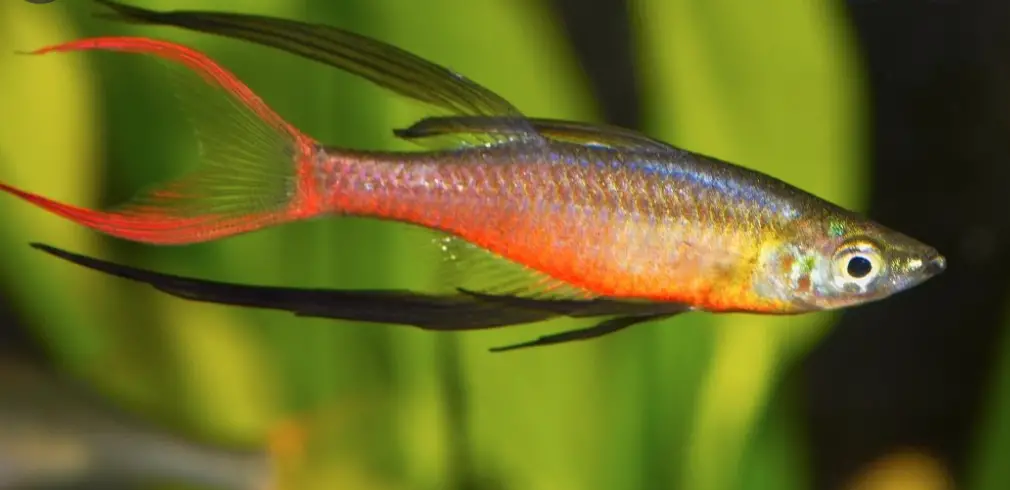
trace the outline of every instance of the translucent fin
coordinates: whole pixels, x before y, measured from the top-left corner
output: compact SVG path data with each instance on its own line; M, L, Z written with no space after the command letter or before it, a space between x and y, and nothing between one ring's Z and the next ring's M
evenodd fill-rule
M445 110L452 114L498 116L513 118L515 131L505 135L505 140L490 138L488 134L476 137L486 144L499 144L506 140L543 141L517 108L499 95L458 73L389 44L335 27L270 17L226 12L194 11L158 12L105 0L97 0L114 11L113 18L139 23L171 26L244 40L279 49L341 69L408 98Z
M315 215L323 211L312 169L316 144L281 118L236 77L201 53L177 44L144 38L128 37L101 37L74 41L37 50L33 54L90 50L112 51L148 55L164 61L178 88L175 94L191 118L201 149L195 169L176 180L151 188L124 204L107 211L90 210L59 202L0 183L0 189L63 217L106 234L133 241L157 244L183 244L213 240Z
M464 291L492 296L503 296L536 300L587 300L597 297L594 293L553 278L505 258L458 238L446 235L435 239L435 243L442 251L444 260L450 271L443 279L445 287Z
M475 138L480 135L494 136L498 139L505 139L511 134L525 132L528 125L532 125L533 129L546 138L576 144L627 150L645 150L661 152L679 151L674 147L632 130L614 126L572 121L536 118L518 119L507 117L466 116L428 117L407 128L393 130L397 137L428 147L443 147L448 142Z
M394 135L399 138L429 149L441 150L462 147L487 146L513 142L520 138L530 130L530 124L534 119L507 117L470 116L427 117L406 128L394 129Z

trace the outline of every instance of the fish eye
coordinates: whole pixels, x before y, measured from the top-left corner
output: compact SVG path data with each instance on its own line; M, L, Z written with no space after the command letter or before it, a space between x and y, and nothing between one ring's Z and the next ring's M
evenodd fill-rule
M873 265L870 259L860 255L850 257L847 267L847 271L850 276L857 279L865 277L873 271Z
M865 290L866 286L882 273L883 260L879 248L871 242L863 240L853 241L840 247L836 253L833 261L836 272L836 279L843 288L854 286L861 290Z

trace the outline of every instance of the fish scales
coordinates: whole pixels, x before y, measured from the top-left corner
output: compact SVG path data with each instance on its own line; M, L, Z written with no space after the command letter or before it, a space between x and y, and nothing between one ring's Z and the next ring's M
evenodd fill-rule
M424 154L398 153L363 153L331 149L320 178L332 212L408 222L449 232L503 256L600 295L698 303L713 309L733 309L743 300L753 305L757 297L743 297L765 245L777 243L780 229L798 216L803 195L791 192L772 178L756 178L754 173L737 172L714 161L684 152L675 159L657 152L630 152L563 144L539 146L510 145Z

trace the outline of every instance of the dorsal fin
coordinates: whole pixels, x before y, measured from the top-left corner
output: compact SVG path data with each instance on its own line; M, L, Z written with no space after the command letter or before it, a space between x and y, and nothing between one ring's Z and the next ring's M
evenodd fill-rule
M320 62L358 76L395 93L457 115L486 116L503 116L512 120L513 131L499 135L488 133L471 135L461 143L477 140L482 144L497 144L514 141L543 142L542 138L519 110L501 96L454 71L384 42L331 26L257 15L207 11L177 11L159 12L106 0L95 0L115 11L108 17L137 23L172 26L247 41L278 49Z
M439 148L444 146L442 141L453 141L481 135L503 136L522 133L529 124L535 131L546 138L576 144L631 150L644 150L661 152L678 151L675 147L630 129L608 125L562 120L538 118L516 118L505 116L450 116L425 118L406 128L394 130L394 134L400 138L423 146Z

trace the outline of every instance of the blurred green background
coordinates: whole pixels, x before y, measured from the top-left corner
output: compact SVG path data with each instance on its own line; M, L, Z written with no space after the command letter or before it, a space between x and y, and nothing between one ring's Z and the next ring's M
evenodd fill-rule
M785 318L695 315L642 326L597 341L492 355L486 348L569 327L561 321L489 332L439 335L398 327L294 318L286 314L189 303L59 262L29 249L25 242L36 241L159 271L233 282L309 287L425 288L434 285L440 261L430 233L395 224L335 219L292 224L214 243L162 249L109 239L9 198L0 207L0 269L4 295L61 368L102 393L187 437L224 445L267 446L281 469L276 488L433 489L809 489L809 464L796 394L783 383L784 375L823 337L834 317L828 314ZM407 148L390 134L424 114L420 108L329 68L258 46L166 28L133 27L94 19L91 2L59 1L44 6L9 0L0 6L0 176L7 183L66 202L101 207L119 203L141 188L189 167L195 140L173 105L172 88L155 64L112 55L62 54L34 58L13 53L89 35L130 34L174 40L202 50L237 74L287 120L327 143L370 148ZM734 1L639 0L632 15L647 134L763 171L847 207L865 208L867 160L862 126L866 104L860 65L848 27L833 3L803 0ZM529 115L601 121L600 110L554 16L542 1L520 0L154 0L137 3L153 9L223 9L329 23L381 39L453 68L501 94ZM1010 488L1004 455L1010 454L1010 361L1004 360L993 408L987 413L972 470L975 489ZM930 459L896 459L899 487L870 482L864 488L943 488Z

